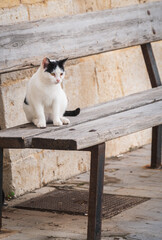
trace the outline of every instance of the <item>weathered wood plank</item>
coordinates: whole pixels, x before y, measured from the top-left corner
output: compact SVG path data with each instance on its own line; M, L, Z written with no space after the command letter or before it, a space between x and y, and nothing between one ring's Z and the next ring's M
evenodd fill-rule
M45 56L56 58L61 58L68 57L71 59L90 55L136 45L154 41L162 40L162 13L162 2L154 2L150 3L137 5L109 10L95 12L82 14L60 18L45 19L32 22L21 23L5 26L0 26L0 72L6 72L39 65L42 58Z
M75 125L100 118L111 115L131 109L132 109L152 103L158 101L162 100L162 87L158 87L155 89L151 89L143 91L123 97L99 104L86 108L82 109L79 116L69 118L71 122L71 124L66 126L63 126L59 128L49 124L47 128L45 129L38 129L31 125L30 127L31 131L22 127L23 131L23 137L25 138L39 134L47 132L49 132L54 129L56 131L60 129L60 128L64 128L71 127Z
M142 106L158 101L162 100L162 95L161 97L162 91L162 87L157 87L159 88L146 90L138 93L133 94L110 101L105 103L100 104L87 108L83 109L81 112L79 119L81 123L88 120L94 120L103 117L112 115L117 113L126 111L132 109Z
M88 108L82 109L80 115L74 118L70 118L72 124L65 126L59 127L55 127L51 124L45 129L40 129L36 128L33 124L26 124L12 128L0 131L0 147L7 148L21 148L30 147L32 137L45 133L49 134L52 131L60 131L60 129L68 128L72 128L75 126L85 122L94 120L122 112L142 106L162 100L162 87L152 89L148 90L121 98L104 103L94 106Z
M47 133L43 134L33 137L32 142L32 147L36 147L48 149L57 149L74 150L78 150L86 148L123 136L155 126L158 124L162 124L162 101L152 103L148 105L116 114L106 117L77 125L75 127L63 129L59 131Z

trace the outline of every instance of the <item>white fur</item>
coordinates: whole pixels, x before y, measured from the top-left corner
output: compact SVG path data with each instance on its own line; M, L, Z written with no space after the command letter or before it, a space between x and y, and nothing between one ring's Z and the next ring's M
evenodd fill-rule
M43 62L39 68L29 81L27 87L26 97L28 105L24 103L23 108L25 112L27 120L34 123L38 128L42 128L46 127L46 122L52 121L54 125L59 126L63 124L69 124L70 122L68 118L62 117L67 107L67 103L68 103L66 95L61 86L61 83L65 75L64 71L58 67L54 70L55 76L53 76L49 73L45 71L44 67Z

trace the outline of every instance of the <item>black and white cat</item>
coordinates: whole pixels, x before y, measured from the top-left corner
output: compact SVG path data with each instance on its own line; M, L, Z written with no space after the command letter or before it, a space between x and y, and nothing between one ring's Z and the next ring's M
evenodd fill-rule
M61 86L61 82L62 82L65 76L64 65L67 59L57 61L53 60L49 60L48 58L44 58L38 70L37 71L28 82L26 96L24 101L23 108L25 112L27 120L34 123L38 128L42 128L46 127L46 122L53 122L54 125L59 126L64 124L68 124L70 123L69 119L64 116L75 116L79 114L80 110L79 108L73 111L66 111L68 101L65 93Z

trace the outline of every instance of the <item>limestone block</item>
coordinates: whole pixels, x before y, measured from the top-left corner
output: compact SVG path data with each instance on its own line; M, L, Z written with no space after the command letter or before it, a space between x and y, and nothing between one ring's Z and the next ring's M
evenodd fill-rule
M9 149L8 152L8 154L6 154L6 158L8 158L8 163L13 162L20 161L18 160L23 159L29 156L30 155L36 154L42 151L40 150L42 149Z
M151 87L146 68L142 54L140 47L139 46L137 47L133 47L116 51L117 63L117 67L118 75L120 79L121 83L121 87L123 91L124 95L127 95L142 91L147 89Z
M83 0L84 1L77 0L73 0L72 3L73 14L85 13L86 11L85 1Z
M37 68L29 68L31 69L26 69L13 72L12 72L1 74L1 77L0 82L2 87L5 86L9 86L15 84L24 80L27 79L27 80L31 78L31 77L37 70Z
M33 4L45 1L43 0L21 0L21 3L24 4Z
M9 149L4 149L3 154L3 165L6 166L10 164L10 156Z
M1 77L1 91L3 102L4 111L5 125L6 128L15 126L27 122L25 115L23 111L23 103L25 96L26 90L26 86L27 82L36 70L36 69L32 68L34 69L18 71L10 73L2 74Z
M139 4L139 0L121 0L123 1L117 0L111 0L111 8L116 8L120 7L129 6L135 4Z
M151 141L151 129L148 129L146 130L131 134L130 135L115 139L110 141L106 143L106 156L109 157L116 156L129 151L133 149L150 143Z
M65 0L67 1L62 0L58 0L54 1L49 0L49 1L41 3L30 5L28 7L29 14L30 16L30 20L35 20L48 17L54 17L70 15L73 13L73 8L72 1L70 0Z
M152 2L156 2L158 0L139 0L139 3L145 3Z
M25 115L23 111L23 103L25 95L26 83L26 81L21 81L23 82L19 82L13 85L7 86L2 87L2 94L4 106L4 110L5 126L6 128L16 126L14 125L19 125L24 123L27 122Z
M13 1L9 0L1 0L0 3L0 8L9 8L17 6L20 4L20 0L11 0Z
M101 10L107 9L110 8L111 4L111 1L109 0L101 0L103 1L97 0L85 0L86 13L87 12Z
M27 6L21 5L19 5L19 6L11 8L3 8L5 9L1 8L0 11L0 24L3 25L11 24L20 22L27 21L29 20L28 11L26 7ZM11 1L10 1L8 2L13 2Z
M40 163L34 156L30 155L30 156L26 158L11 164L12 178L12 189L15 189L15 196L20 195L30 190L30 191L35 189L41 187L41 178L40 167Z
M120 76L117 70L117 63L116 56L116 52L108 52L104 54L100 54L95 56L96 68L96 77L97 81L98 96L99 102L104 102L123 96L122 85L121 86Z
M18 196L26 192L42 186L53 180L58 179L64 180L75 175L89 170L90 162L90 153L86 152L62 151L45 150L41 150L41 151L18 160L9 164L5 165L4 170L4 188L7 195L10 191L14 191L16 196Z
M94 11L103 10L107 9L111 7L111 0L83 0L84 1L76 0L71 1L73 2L73 14L88 12Z
M89 57L84 58L74 61L70 61L70 64L66 66L66 76L64 82L64 88L68 96L69 100L69 107L71 108L81 106L79 107L84 107L92 105L96 103L103 102L123 96L137 92L145 90L151 87L145 65L142 55L140 47L131 48L104 53ZM156 57L159 58L159 64L160 62L160 55Z
M158 0L122 0L124 1L116 0L111 0L111 8L115 8L120 7L128 6L136 4L143 3L154 2Z
M110 0L104 0L100 1L98 0L92 1L94 0L89 1L85 0L84 1L74 0L58 0L52 1L54 0L48 0L48 1L36 4L33 4L28 6L30 18L30 20L34 20L42 18L51 17L65 16L73 14L77 14L86 12L93 11L102 10L110 8ZM27 1L29 0L24 0Z
M9 164L5 165L3 167L3 189L5 193L6 196L13 191L14 192L15 190L12 184L12 174L11 165Z
M99 1L101 0L96 0L97 10L103 10L111 8L111 0L105 0Z
M82 58L76 61L71 61L71 65L66 67L66 75L64 83L64 89L66 93L69 100L69 103L68 108L70 109L77 107L81 107L81 108L92 105L98 102L97 89L96 79L95 68L95 63L93 59L93 57L88 57L86 58Z
M73 176L89 170L90 163L90 153L86 152L66 151L59 151L45 150L39 154L39 162L41 159L41 184L43 185L53 180L58 179L64 180Z

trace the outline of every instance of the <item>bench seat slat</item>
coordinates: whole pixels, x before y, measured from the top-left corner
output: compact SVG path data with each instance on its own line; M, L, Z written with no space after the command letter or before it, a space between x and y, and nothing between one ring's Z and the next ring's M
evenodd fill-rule
M74 149L78 150L86 148L123 136L155 126L162 123L162 101L160 101L141 107L116 114L96 120L77 125L72 128L68 128L55 132L45 133L38 136L33 137L32 146L35 147L39 146L39 148L58 149L63 148L66 150Z
M105 118L112 118L120 113L127 113L131 110L144 106L144 107L149 106L154 103L162 102L162 86L157 88L152 89L139 93L130 95L126 97L115 100L88 108L83 109L80 115L74 118L71 118L71 124L66 126L59 127L55 127L51 124L45 129L40 129L36 128L33 124L27 124L8 129L0 131L0 147L9 148L19 148L32 147L41 148L38 143L37 147L32 145L32 138L37 138L37 137L41 139L42 136L56 136L57 132L67 131L69 134L69 130L77 127L79 129L82 125L86 126L86 124L90 124L92 120L94 124L96 121L105 121ZM59 146L64 150L63 144ZM72 130L70 133L71 134L74 132Z
M53 57L57 59L67 57L71 59L123 48L160 40L162 39L162 13L162 2L152 2L154 3L149 3L114 9L88 13L58 18L54 18L16 24L12 25L0 26L0 73L7 72L39 65L42 58L45 56Z
M70 118L71 122L71 124L67 126L63 126L59 128L58 127L54 127L52 124L48 124L48 127L45 129L40 129L36 128L33 124L26 124L14 127L9 129L3 130L0 131L0 146L7 147L13 147L22 148L31 142L28 140L35 136L44 133L48 133L52 131L58 131L63 128L70 128L74 126L82 123L100 118L121 112L141 106L142 106L158 101L162 100L162 88L160 85L160 87L134 94L121 98L116 99L108 102L96 105L88 108L82 109L80 115L76 117L72 118ZM25 140L28 139L27 141Z

